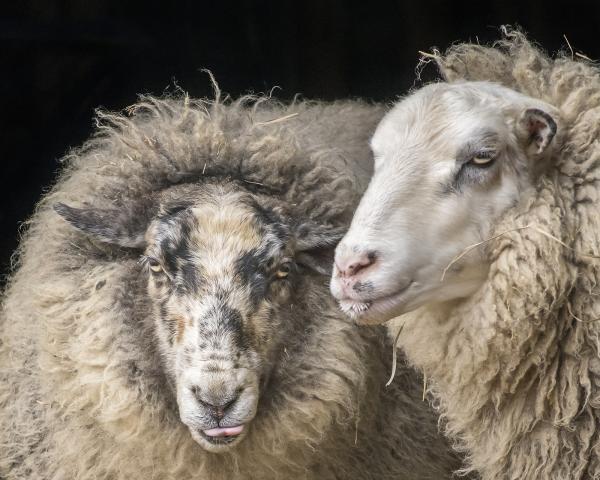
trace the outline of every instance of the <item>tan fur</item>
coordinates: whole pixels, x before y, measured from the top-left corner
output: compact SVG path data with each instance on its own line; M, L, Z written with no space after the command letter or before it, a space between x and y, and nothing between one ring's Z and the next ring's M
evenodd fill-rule
M449 434L458 440L470 459L470 467L486 479L600 479L600 269L600 217L598 208L600 196L600 73L595 65L565 56L550 59L518 32L511 32L493 48L472 44L457 45L436 60L446 81L481 80L494 81L558 107L563 121L563 146L533 191L525 195L519 205L508 211L495 227L493 235L508 232L485 245L491 265L487 281L479 291L467 300L446 304L441 308L425 307L397 319L392 331L405 324L399 340L412 363L425 371L431 392L444 413Z
M141 281L136 257L86 238L57 216L51 207L57 202L116 209L177 182L191 182L203 176L235 177L250 185L261 184L294 211L321 224L346 225L370 171L367 140L383 110L359 102L297 103L286 107L265 99L243 99L231 103L196 101L184 97L159 100L146 96L125 116L100 113L98 135L66 157L64 170L55 188L40 202L21 243L19 261L4 295L0 328L0 477L13 480L160 479L435 479L447 477L457 463L437 433L435 418L420 398L420 381L409 369L402 369L390 389L383 388L389 366L386 348L378 334L355 327L341 315L328 295L325 277L315 276L299 305L290 305L290 323L308 306L321 310L307 322L306 339L287 338L277 362L293 366L288 377L278 379L272 397L263 399L248 435L233 451L219 455L204 451L181 422L146 321L131 324L138 299L130 297L131 286Z
M176 321L177 327L176 341L179 343L181 340L183 336L186 325L190 323L190 322L186 320L183 316L180 315L175 317L174 316L173 320Z

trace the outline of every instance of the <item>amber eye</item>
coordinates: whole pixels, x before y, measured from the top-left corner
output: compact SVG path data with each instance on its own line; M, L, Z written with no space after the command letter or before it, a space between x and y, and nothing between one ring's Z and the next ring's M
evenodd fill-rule
M482 167L488 166L488 165L492 164L496 157L492 152L483 152L470 159L469 163L475 166Z
M277 279L283 279L287 277L291 271L291 267L290 263L285 263L280 266L279 267L275 275Z
M148 265L151 271L158 273L162 271L163 270L161 265L159 261L154 258L149 257L147 260Z

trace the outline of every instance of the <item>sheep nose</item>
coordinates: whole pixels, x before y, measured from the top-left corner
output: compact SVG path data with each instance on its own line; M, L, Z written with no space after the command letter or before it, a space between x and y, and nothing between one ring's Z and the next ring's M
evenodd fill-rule
M192 390L196 399L201 406L210 412L212 416L219 420L224 417L229 409L234 405L238 398L238 393L225 397L212 394L207 390L201 390L195 386Z
M348 248L345 252L340 252L336 255L335 264L338 272L341 277L351 277L355 275L360 271L366 268L374 263L376 259L376 252L372 251L355 252Z

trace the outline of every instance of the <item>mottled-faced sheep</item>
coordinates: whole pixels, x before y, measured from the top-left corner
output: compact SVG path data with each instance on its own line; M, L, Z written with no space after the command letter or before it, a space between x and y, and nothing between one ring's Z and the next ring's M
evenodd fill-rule
M471 44L458 45L436 59L447 82L430 85L401 101L381 122L371 142L376 161L374 176L357 210L349 232L337 248L332 290L345 310L366 323L378 323L399 315L390 328L412 364L422 369L447 422L447 432L458 440L470 459L469 469L478 471L483 479L600 479L600 256L600 74L594 65L564 57L549 59L518 33L512 33L493 49Z
M130 110L131 117L101 114L99 134L72 153L58 185L40 203L21 245L19 265L5 293L0 328L0 477L7 479L318 479L445 478L458 465L437 430L436 419L420 399L420 380L407 369L394 389L383 389L387 367L382 332L359 331L347 323L328 293L327 276L335 244L349 220L368 170L366 143L382 109L357 102L325 104L297 103L286 108L269 101L221 103L195 102L186 99L144 99Z

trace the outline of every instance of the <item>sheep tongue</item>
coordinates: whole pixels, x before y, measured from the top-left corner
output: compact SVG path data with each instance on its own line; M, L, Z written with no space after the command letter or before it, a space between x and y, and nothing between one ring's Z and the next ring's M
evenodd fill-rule
M212 437L234 436L241 433L244 427L243 425L237 425L239 426L220 428L215 428L202 431L206 435Z

